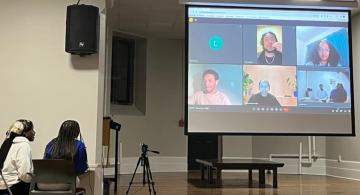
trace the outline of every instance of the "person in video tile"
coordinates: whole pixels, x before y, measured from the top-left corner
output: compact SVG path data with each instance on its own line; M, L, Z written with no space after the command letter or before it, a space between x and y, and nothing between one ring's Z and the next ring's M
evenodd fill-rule
M324 103L327 102L328 98L329 98L328 93L324 88L323 84L319 84L319 89L317 93L317 97L319 101L324 102Z
M258 65L259 64L270 65L282 65L282 45L278 40L274 32L269 31L269 32L264 33L261 38L260 43L262 46L263 50L260 54L257 60Z
M323 66L340 66L339 63L339 55L334 46L329 42L325 40L320 40L316 46L310 58L310 61L306 63L306 65Z
M227 95L219 91L218 91L217 87L219 82L219 76L217 72L211 69L207 69L209 70L204 71L203 76L204 87L205 89L201 91L196 92L193 96L192 99L192 103L196 105L231 105L231 103Z
M332 90L330 94L330 102L339 103L344 103L347 99L347 93L342 84L340 83L338 83L335 89Z
M259 90L260 92L251 96L248 102L248 104L251 104L263 106L281 106L275 96L270 93L269 94L270 88L270 84L269 82L265 80L261 80L259 83Z

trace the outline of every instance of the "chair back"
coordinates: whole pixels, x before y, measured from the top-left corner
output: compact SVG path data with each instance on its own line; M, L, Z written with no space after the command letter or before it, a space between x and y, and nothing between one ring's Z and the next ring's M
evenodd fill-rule
M33 160L34 170L34 175L31 183L30 190L30 195L48 195L55 194L72 195L76 195L76 175L74 167L74 162L67 160L49 160L37 159ZM36 189L36 184L40 184L38 183L45 184L69 184L69 190L53 190L49 191L49 190L45 191Z

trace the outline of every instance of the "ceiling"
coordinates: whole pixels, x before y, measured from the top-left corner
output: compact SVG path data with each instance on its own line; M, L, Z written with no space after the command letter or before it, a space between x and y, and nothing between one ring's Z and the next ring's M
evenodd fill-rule
M167 38L183 38L185 33L184 26L184 16L185 12L184 5L179 4L179 0L114 0L114 4L113 8L109 10L110 20L110 24L112 28L118 31L126 32L146 37L147 36L151 36Z
M185 34L184 23L185 18L184 17L185 12L184 5L179 3L179 0L108 0L109 7L108 12L109 25L116 31L122 32L143 37L150 37L148 36L170 39L183 39ZM353 9L353 15L358 14L360 9ZM281 0L292 2L293 0Z

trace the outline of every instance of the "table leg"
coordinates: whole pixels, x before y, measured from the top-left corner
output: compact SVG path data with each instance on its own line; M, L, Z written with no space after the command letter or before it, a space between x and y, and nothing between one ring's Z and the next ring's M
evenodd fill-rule
M213 169L210 165L209 167L209 172L210 170L209 175L209 183L211 184L215 183L213 181Z
M259 170L259 186L260 188L264 188L265 186L265 169L261 168Z
M200 164L201 180L203 181L205 178L204 169L204 165L202 164Z
M252 169L249 169L248 172L248 176L249 184L248 182L249 187L252 187Z
M207 174L208 184L211 184L211 178L212 176L211 171L211 167L210 166L206 166L207 170Z
M277 176L277 168L274 168L273 171L273 188L277 188L278 187Z
M220 187L222 182L222 169L217 168L216 171L217 174L216 181L217 186Z

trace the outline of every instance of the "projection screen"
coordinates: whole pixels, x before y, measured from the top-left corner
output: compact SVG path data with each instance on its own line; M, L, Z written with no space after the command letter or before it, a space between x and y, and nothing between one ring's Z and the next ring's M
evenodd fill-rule
M198 133L266 135L338 135L355 136L352 72L351 31L350 11L338 10L252 8L234 7L202 6L188 6L186 8L186 35L185 124L185 134Z

